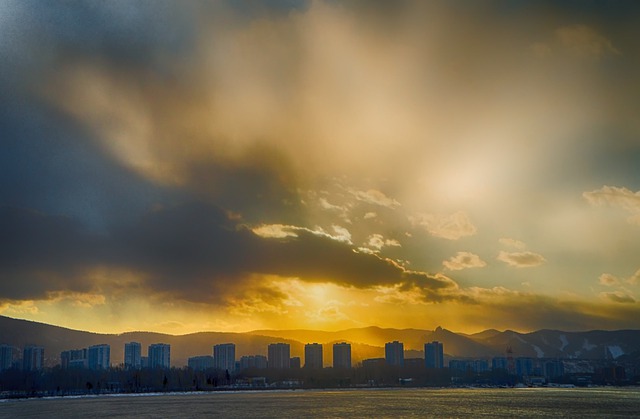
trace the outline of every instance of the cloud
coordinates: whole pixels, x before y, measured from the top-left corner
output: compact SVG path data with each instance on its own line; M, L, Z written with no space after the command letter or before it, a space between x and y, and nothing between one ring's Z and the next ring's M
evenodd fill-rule
M469 252L457 252L456 255L447 260L443 261L443 265L450 270L460 270L470 268L477 268L484 267L488 264L477 255Z
M365 245L371 248L375 249L379 251L385 246L397 247L401 247L401 243L394 239L385 239L383 235L375 233L377 234L370 235Z
M346 243L351 244L351 234L348 229L345 228L337 225L333 225L332 227L334 231L336 240Z
M365 191L353 190L353 189L349 191L355 196L357 200L370 204L386 207L391 209L395 209L401 205L398 201L392 198L388 197L382 192L378 190L372 189Z
M528 251L520 252L510 252L500 251L497 259L508 264L510 266L521 268L538 266L544 263L545 259L542 255Z
M497 226L525 237L557 214L552 204L561 193L548 187L572 188L576 179L599 172L565 164L580 151L583 163L624 175L620 154L594 152L588 136L612 126L611 139L637 129L632 110L636 73L633 19L612 20L598 13L584 12L590 26L562 26L575 20L575 7L551 6L543 21L534 14L497 13L496 5L453 5L435 2L233 2L139 2L125 7L107 2L58 3L50 8L33 1L8 2L0 14L0 54L3 58L0 115L0 205L10 205L0 211L0 299L53 298L65 289L75 296L104 295L110 310L110 295L131 292L159 299L223 305L242 300L271 313L287 312L283 292L269 292L270 276L302 278L305 284L329 281L357 291L378 286L397 287L431 302L454 298L461 293L452 279L404 269L395 262L353 247L368 242L371 249L400 243L375 235L374 224L396 235L408 230L407 215L426 208L435 214L414 215L411 222L433 236L453 240L474 235L485 226ZM425 252L425 237L411 232L393 257L412 258L412 266L437 266L456 250L451 242ZM309 196L308 191L323 191L338 178L344 186L339 193ZM605 64L584 72L585 56ZM629 206L630 221L640 225L640 211ZM515 242L500 242L510 250L524 250ZM496 238L479 235L473 238L474 245ZM622 138L611 141L592 140L605 148ZM537 61L522 50L545 57ZM623 61L630 71L616 71ZM99 269L109 273L95 280ZM478 276L480 284L492 275ZM580 227L570 223L570 234Z
M81 279L87 267L100 261L108 263L113 260L115 249L105 244L101 237L86 231L80 223L67 217L47 215L39 212L4 206L0 206L0 299L16 300L46 297L49 291L70 290L87 293L93 287Z
M607 286L620 286L624 283L631 285L635 285L640 283L640 269L632 275L627 278L622 279L608 273L603 273L599 278L599 284Z
M251 228L251 231L255 234L263 238L274 238L299 237L298 232L304 232L334 240L340 242L351 244L351 233L346 228L336 225L332 225L332 227L334 234L327 233L322 228L310 229L303 227L289 225L275 224L263 224Z
M526 248L526 244L524 242L517 240L509 238L500 238L499 241L500 244L511 247L521 250Z
M475 288L464 289L468 294L470 303L466 306L461 316L461 321L470 324L491 324L498 329L511 327L516 330L527 331L539 330L551 324L559 330L581 330L635 328L634 323L640 314L640 307L636 304L631 304L631 299L624 295L602 296L606 303L587 302L569 298L561 298L539 295L529 292L521 292L509 290L501 287L491 288ZM620 299L628 304L619 304Z
M465 212L459 211L448 215L424 213L419 213L408 218L414 226L419 226L423 228L432 235L450 240L457 240L463 237L470 236L476 234L477 230Z
M618 278L610 274L604 273L599 277L599 282L601 285L610 286L615 286L620 284L620 282Z
M552 52L552 50L550 46L546 44L541 42L536 42L538 43L533 43L530 47L530 48L534 55L540 58L546 58L550 56Z
M324 209L332 211L335 211L343 213L346 212L346 208L338 205L331 204L326 198L322 197L319 200L320 206Z
M295 237L299 237L295 232L298 228L294 226L288 226L280 224L270 224L268 225L262 225L252 228L252 231L257 235L264 238L278 238Z
M630 277L626 280L626 282L632 285L640 284L640 269L639 269Z
M621 291L615 291L613 292L604 292L599 295L604 298L608 300L612 301L616 303L627 304L632 304L636 302L635 298L629 294Z
M640 192L634 192L624 187L606 186L601 187L603 188L583 193L583 197L592 205L608 205L620 208L632 214L627 220L632 224L640 225Z
M101 267L135 273L131 282L123 286L143 292L149 296L215 304L224 304L251 289L262 289L258 277L264 275L299 278L303 281L332 283L347 287L370 288L379 285L400 284L419 287L430 301L448 299L457 286L452 280L406 269L393 261L374 255L357 252L351 247L349 231L339 226L333 226L334 234L287 225L260 225L252 230L228 218L226 211L205 203L194 203L168 207L161 207L148 212L137 222L116 227L108 235L96 236L63 217L54 217L25 210L0 207L0 300L43 299L62 291L75 295L95 293L102 287L117 287L110 281L99 281L86 273Z
M585 25L571 25L557 29L555 33L558 39L563 46L571 51L575 54L582 57L588 57L599 58L608 53L616 55L622 54L618 49L614 47L611 41L600 34L590 27Z

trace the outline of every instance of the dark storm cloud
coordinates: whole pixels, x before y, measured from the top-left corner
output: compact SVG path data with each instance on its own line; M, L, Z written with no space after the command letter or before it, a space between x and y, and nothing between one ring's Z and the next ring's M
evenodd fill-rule
M192 301L221 303L226 298L240 291L252 273L299 277L305 281L332 282L340 285L366 288L378 285L410 284L422 288L432 301L440 299L439 291L455 288L454 282L430 277L422 273L408 272L396 265L373 255L354 252L349 245L309 233L300 233L298 237L279 240L261 238L245 227L236 225L218 208L202 203L152 210L134 224L123 226L108 235L92 235L68 218L49 216L31 211L2 207L0 230L1 276L1 299L22 299L43 297L49 291L85 291L92 288L91 279L86 273L93 267L110 267L140 273L142 284L152 294L168 294L172 297Z
M596 303L561 300L547 296L513 292L509 292L503 295L495 294L492 298L485 300L477 294L466 308L464 318L469 324L492 324L499 328L514 328L518 330L535 330L553 325L554 329L572 331L602 329L636 328L638 315L640 315L640 305L626 299L622 301L616 300L618 304L604 305Z
M188 300L220 301L223 290L235 290L245 276L255 273L303 272L314 263L297 262L298 268L283 268L290 245L268 243L246 229L236 227L218 207L240 212L244 219L275 220L287 211L294 223L300 210L296 178L286 157L272 147L257 144L245 147L238 158L228 159L211 152L190 152L180 145L186 135L209 141L197 125L185 129L182 117L204 104L198 87L177 69L190 56L198 10L216 11L220 5L166 2L70 2L51 7L45 2L29 1L9 3L10 20L2 29L0 48L4 76L0 83L3 100L0 106L1 151L0 158L0 299L13 300L43 298L51 291L85 291L104 285L95 283L89 272L96 267L119 268L134 271L152 292L171 292ZM140 93L140 107L152 114L158 144L149 151L160 161L177 159L185 185L158 185L124 164L107 151L94 132L47 102L40 90L54 88L58 76L87 62L107 71L112 78L123 82L127 91ZM347 246L334 252L346 264L351 254ZM175 205L194 198L216 204ZM281 6L274 4L259 13L280 13ZM331 282L335 268L321 277ZM147 212L151 206L170 208ZM242 8L229 8L242 15ZM322 245L313 245L320 252Z
M0 300L13 300L43 298L50 291L63 290L86 291L92 288L91 284L83 282L82 275L85 268L97 262L98 255L107 256L102 250L104 244L100 238L91 236L84 231L79 223L66 217L50 216L32 211L3 206L0 210Z
M128 231L120 238L127 243L123 248L128 267L137 267L150 274L150 279L147 285L156 291L170 291L189 300L218 300L237 290L241 289L245 280L255 273L299 278L304 281L321 282L330 282L349 287L369 288L373 286L406 283L421 287L433 299L439 299L439 291L455 287L454 282L430 277L425 274L409 272L390 262L373 255L354 252L350 245L304 231L298 232L298 236L281 239L267 239L259 237L245 227L234 225L216 208L202 203L161 210L149 213L134 231Z
M60 214L80 219L84 225L96 230L101 230L149 207L152 203L174 198L177 194L169 188L159 188L134 174L107 154L91 133L45 100L41 91L54 75L64 71L64 62L72 57L83 56L104 59L132 67L143 66L162 75L172 68L163 64L158 50L170 52L174 58L187 51L192 36L188 16L174 2L123 2L77 1L56 3L54 8L48 1L6 1L0 8L0 68L3 75L0 79L0 145L0 205L30 208L50 214Z
M0 204L33 209L50 214L62 214L79 219L85 225L95 230L103 230L110 224L144 210L153 203L178 194L170 189L162 189L139 177L103 153L96 143L89 141L88 134L70 120L58 114L44 104L37 102L14 101L0 105L0 126L2 150L0 154Z

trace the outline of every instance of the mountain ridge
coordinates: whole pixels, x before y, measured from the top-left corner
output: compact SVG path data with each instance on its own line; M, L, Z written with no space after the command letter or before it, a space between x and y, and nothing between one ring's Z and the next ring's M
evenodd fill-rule
M406 355L412 357L423 356L424 344L435 340L443 342L446 358L488 358L506 355L506 349L511 348L514 357L612 359L640 352L640 330L627 329L611 331L601 330L574 332L546 329L525 333L508 330L502 332L492 329L470 335L455 332L439 327L434 330L382 328L377 326L347 329L333 332L303 329L283 330L264 329L247 332L223 332L207 331L176 335L156 332L132 331L115 334L98 333L72 329L33 321L0 316L0 344L8 344L21 349L26 345L33 344L45 346L46 365L52 366L59 363L60 352L103 343L111 345L112 364L117 365L123 361L124 343L131 341L143 343L143 353L149 344L163 342L171 345L172 366L184 366L190 356L212 355L212 345L231 342L236 343L236 358L246 355L266 355L268 344L282 342L291 344L291 356L300 357L304 365L304 344L314 342L323 344L325 365L330 365L332 361L332 343L346 341L352 344L352 358L354 364L368 358L379 358L384 356L384 343L396 340L403 342Z

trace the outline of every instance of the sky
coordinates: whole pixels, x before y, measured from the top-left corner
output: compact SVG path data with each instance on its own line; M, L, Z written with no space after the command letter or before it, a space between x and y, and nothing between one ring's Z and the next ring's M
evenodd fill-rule
M640 4L634 1L198 1L67 1L1 0L0 11L0 314L95 332L154 331L177 334L205 331L241 332L258 329L336 330L368 326L432 329L438 326L467 334L488 329L531 331L539 329L582 330L639 328L640 307Z

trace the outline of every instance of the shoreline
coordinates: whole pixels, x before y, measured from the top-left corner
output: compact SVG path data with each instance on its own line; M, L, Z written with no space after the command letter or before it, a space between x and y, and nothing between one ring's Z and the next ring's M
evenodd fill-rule
M447 390L567 390L576 390L583 391L609 389L633 389L640 390L640 385L620 386L561 386L541 386L523 387L515 386L511 387L497 386L467 386L435 387L407 387L391 386L369 387L317 388L258 388L248 389L228 388L204 391L200 390L171 391L127 392L116 392L110 393L53 395L49 394L22 395L0 395L0 403L25 401L29 400L100 399L134 397L188 396L198 396L216 394L250 394L263 393L322 392L372 391L395 390L399 391L410 390L440 391Z

